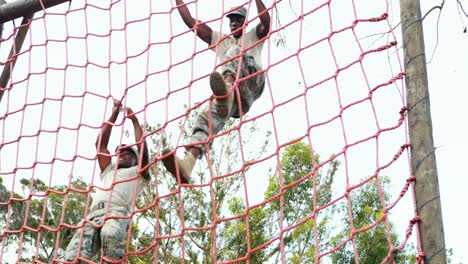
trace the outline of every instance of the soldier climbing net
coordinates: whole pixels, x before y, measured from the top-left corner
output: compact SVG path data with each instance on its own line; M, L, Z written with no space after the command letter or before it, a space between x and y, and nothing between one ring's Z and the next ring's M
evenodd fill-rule
M401 58L398 8L393 1L298 1L264 0L272 19L271 32L266 41L262 56L266 79L265 91L247 114L238 119L232 119L222 133L213 136L213 145L196 166L192 183L180 186L161 164L161 149L170 146L180 154L187 143L195 114L212 99L207 77L217 67L214 53L184 25L173 1L119 1L75 0L37 12L24 26L19 18L5 23L0 43L0 63L10 77L2 91L0 106L0 262L5 263L66 263L64 253L73 233L81 228L89 213L93 191L100 186L95 144L100 128L110 114L113 97L132 108L145 128L145 139L151 150L151 182L135 200L125 243L124 262L139 263L414 263L423 255L417 230L418 217L416 213L408 146L404 76ZM247 28L254 27L258 21L254 1L196 1L185 1L193 15L214 29L228 33L230 28L224 14L232 4L247 6L249 11ZM109 149L133 139L129 120L119 116L113 130ZM9 56L18 32L28 26L29 30L21 49ZM80 259L95 264L105 257L99 249L94 259Z

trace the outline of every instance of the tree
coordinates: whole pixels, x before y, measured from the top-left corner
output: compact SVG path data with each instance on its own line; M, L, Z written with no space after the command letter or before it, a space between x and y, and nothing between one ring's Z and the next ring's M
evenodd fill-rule
M358 255L359 263L380 263L390 254L392 254L387 238L387 233L393 243L395 243L394 247L398 247L398 235L390 222L390 228L388 231L384 220L386 216L383 210L382 202L388 203L390 197L388 193L387 187L390 182L388 177L383 176L373 179L363 186L357 189L353 190L350 194L352 217L352 221L355 229L365 228L377 221L382 220L374 227L358 234L353 237L356 245ZM355 263L355 258L353 249L350 242L343 247L339 248L336 252L332 253L332 259L334 263ZM335 247L345 238L350 237L350 220L347 216L342 218L340 226L345 227L340 234L332 238L332 243ZM392 256L396 263L416 263L416 253L410 254L406 251L414 251L410 248ZM339 210L347 211L347 205L343 205ZM381 186L383 202L381 198L378 186Z
M13 196L21 201L10 201L10 211L8 212L5 207L1 207L0 211L4 214L9 213L10 224L8 229L11 231L22 231L22 244L16 246L17 250L21 250L21 255L22 261L31 261L38 260L42 262L51 262L52 259L60 256L59 252L61 252L65 249L73 234L74 230L62 227L64 223L72 225L77 225L83 218L87 197L86 192L88 185L80 179L76 179L71 182L70 186L64 185L52 187L48 187L44 182L39 179L30 180L26 179L21 179L20 183L23 191L23 195L15 193ZM0 184L1 201L9 201L9 193L3 184ZM17 235L11 235L10 244L19 242Z
M253 249L260 246L269 241L268 233L266 231L266 227L268 224L268 212L262 207L255 208L250 210L246 213L246 210L243 199L236 197L229 201L229 211L235 215L242 216L241 218L227 222L222 230L222 236L223 246L219 253L218 259L223 261L236 259L247 255L248 248ZM268 252L265 248L249 254L249 263L265 263L268 259ZM249 230L249 236L247 236L247 230ZM248 221L246 216L242 215L248 215Z
M339 167L339 162L334 160L322 164L319 155L313 155L309 146L304 142L300 141L286 147L281 156L280 171L271 177L269 186L265 194L265 200L272 200L265 208L265 213L270 224L264 226L274 226L273 223L282 224L284 230L289 230L283 234L282 240L284 247L284 252L287 263L311 263L316 261L316 247L325 248L335 247L350 234L349 225L349 217L343 217L338 225L335 223L338 215L342 212L347 210L347 205L338 206L333 204L327 206L328 210L318 208L330 203L332 198L332 186L335 175ZM379 263L389 255L388 235L395 245L394 249L398 244L398 236L391 223L389 231L384 220L373 228L360 233L354 237L358 250L358 258L360 263ZM355 229L366 227L384 216L380 192L374 179L364 186L353 191L350 196L352 206L353 224ZM333 263L354 263L354 252L349 243L330 255ZM410 245L392 256L397 263L415 263L416 257L415 248ZM386 188L390 181L388 177L379 177L379 183L383 192L382 198L385 202L389 202L390 197ZM266 254L263 259L278 258L280 253L280 247L278 246ZM279 233L279 227L263 228L262 233L271 233L270 237ZM339 228L343 229L339 236L331 236L330 230Z
M275 198L270 204L268 210L275 219L269 220L278 226L282 222L283 228L295 227L283 235L284 249L288 263L312 263L315 257L316 247L315 243L316 239L315 228L317 232L319 244L324 244L328 241L327 237L329 232L326 224L331 217L330 212L324 212L309 219L306 218L312 215L317 208L330 202L331 198L331 189L335 174L339 165L339 161L333 160L326 164L320 164L320 159L318 155L313 155L309 145L301 141L286 147L281 157L281 164L280 171L271 177L269 185L265 195L266 199ZM269 255L278 258L279 252L279 245ZM277 226L274 232L279 232ZM282 207L282 220L280 217Z
M24 220L22 216L22 210L23 208L22 203L16 200L15 199L19 199L23 198L21 196L8 190L3 183L3 179L4 178L0 177L0 231L5 232L15 230L19 230ZM18 241L18 236L10 233L2 238L5 247L17 248L16 244ZM16 198L12 200L11 198Z

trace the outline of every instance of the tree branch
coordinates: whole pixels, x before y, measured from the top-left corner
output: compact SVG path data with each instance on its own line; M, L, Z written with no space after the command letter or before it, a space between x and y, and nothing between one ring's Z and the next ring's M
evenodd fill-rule
M439 6L435 6L433 7L429 10L426 13L422 18L422 22L433 10L439 9L440 10L439 15L437 19L436 28L436 42L435 46L431 55L431 57L427 63L428 65L432 60L433 58L437 48L439 41L439 24L442 10L445 3L445 0L443 0L441 4Z

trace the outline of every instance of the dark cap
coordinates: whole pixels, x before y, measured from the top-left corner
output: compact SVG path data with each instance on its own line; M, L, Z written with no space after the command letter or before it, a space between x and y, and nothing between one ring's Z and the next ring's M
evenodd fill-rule
M227 13L226 17L228 17L228 18L233 15L239 15L245 17L246 17L247 11L248 10L244 7L233 7L233 9L232 7L228 13Z
M125 144L120 144L122 145L117 146L115 150L116 154L120 148L120 152L125 151L129 151L134 155L137 160L138 158L138 151L135 146L133 146Z

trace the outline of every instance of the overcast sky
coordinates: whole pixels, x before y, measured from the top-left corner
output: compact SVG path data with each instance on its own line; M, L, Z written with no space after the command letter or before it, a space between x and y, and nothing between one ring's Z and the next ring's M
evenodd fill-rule
M466 213L457 205L466 200L465 196L468 185L468 174L459 166L468 162L466 151L468 147L467 133L468 127L465 116L467 112L466 101L468 94L466 87L466 73L468 69L468 35L464 32L464 27L468 26L468 21L465 15L457 9L457 1L445 1L444 9L441 14L439 23L437 26L438 11L432 13L426 19L424 23L426 52L432 119L442 206L446 244L447 248L453 248L455 263L468 263L468 258L464 238L468 237L468 230L464 228ZM423 14L433 6L440 5L441 1L434 1L422 1ZM460 1L466 12L468 4L467 0Z

